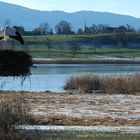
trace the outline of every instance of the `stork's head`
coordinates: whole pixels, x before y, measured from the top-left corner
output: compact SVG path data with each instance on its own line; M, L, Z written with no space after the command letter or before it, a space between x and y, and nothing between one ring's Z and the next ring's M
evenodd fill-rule
M5 29L9 29L9 25L7 25L6 24Z

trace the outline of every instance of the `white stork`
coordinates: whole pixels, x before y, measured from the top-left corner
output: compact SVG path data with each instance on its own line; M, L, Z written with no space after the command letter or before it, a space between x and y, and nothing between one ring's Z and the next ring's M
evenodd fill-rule
M4 40L5 41L9 38L10 38L14 39L18 41L23 45L24 45L24 41L19 32L14 28L12 28L7 25L6 26L0 29L0 40Z

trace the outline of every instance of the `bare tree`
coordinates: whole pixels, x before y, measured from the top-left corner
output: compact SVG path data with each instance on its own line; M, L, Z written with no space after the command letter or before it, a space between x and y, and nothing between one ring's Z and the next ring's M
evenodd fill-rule
M76 53L81 49L80 45L75 41L72 41L70 45L70 48L69 48L72 53L73 57L75 57Z
M57 34L62 34L67 35L72 33L72 28L71 23L70 23L66 21L63 20L61 21L55 26L55 30Z
M43 22L45 23L40 24L40 28L42 29L42 34L48 34L50 31L49 24L47 22Z
M89 51L96 53L97 52L96 49L97 49L95 45L93 46L93 45L89 47L89 49L88 47Z
M126 29L127 31L126 27L122 26L119 26L116 30L116 38L117 46L119 49L121 57L122 57L121 48L127 45L126 37L127 39L126 33Z
M51 40L48 38L47 37L45 43L48 49L48 55L50 58L51 52L52 47Z

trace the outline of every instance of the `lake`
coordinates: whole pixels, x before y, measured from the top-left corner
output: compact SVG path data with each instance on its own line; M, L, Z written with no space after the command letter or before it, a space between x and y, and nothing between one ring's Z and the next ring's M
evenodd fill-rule
M31 71L32 75L31 76L26 78L23 85L21 85L21 78L5 77L0 77L0 90L4 90L29 91L37 91L35 92L43 91L47 91L60 92L64 91L63 88L64 84L68 77L72 74L80 74L91 73L100 75L117 74L130 74L139 73L140 71L140 65L138 64L39 64L34 66L36 66L36 69L32 68Z

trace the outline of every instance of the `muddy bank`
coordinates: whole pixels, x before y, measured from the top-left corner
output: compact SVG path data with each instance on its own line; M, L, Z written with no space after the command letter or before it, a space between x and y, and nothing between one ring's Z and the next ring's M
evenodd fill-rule
M24 96L31 106L31 115L32 113L34 120L35 118L35 124L40 125L38 124L45 125L81 125L86 126L103 125L108 126L112 125L117 126L123 126L127 125L134 126L139 126L140 124L140 93L138 93L134 95L128 95L118 94L120 95L112 94L107 94L97 93L92 94L84 93L86 94L80 93L81 94L77 93L72 94L66 93L49 93L45 92L47 93L21 93L17 95L20 96ZM0 95L1 96L4 94L14 95L18 93L11 92L7 93L3 92Z

